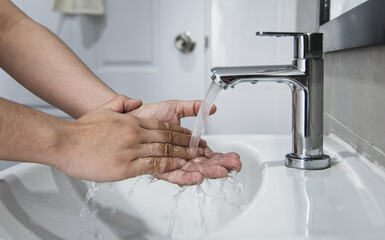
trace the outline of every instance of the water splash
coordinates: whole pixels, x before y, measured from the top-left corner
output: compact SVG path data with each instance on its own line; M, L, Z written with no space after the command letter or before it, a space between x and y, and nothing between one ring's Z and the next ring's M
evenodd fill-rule
M98 207L96 200L94 198L96 192L99 188L99 186L97 183L93 182L92 181L91 185L88 190L86 196L86 198L82 206L80 213L80 217L84 220L92 220L96 218L99 210Z
M207 232L209 227L209 216L207 216L207 213L211 212L208 210L211 209L212 204L208 201L207 196L203 190L201 185L200 184L196 186L196 196L198 200L198 204L200 215L200 225L201 229L205 232Z
M98 231L96 231L94 235L95 239L99 240L103 240L104 238L103 237L103 233Z
M228 177L224 179L222 179L220 187L220 198L231 206L232 206L235 213L238 213L245 209L249 202L244 199L243 188L243 184L236 179L237 171L233 171L231 172L230 172Z
M138 182L139 182L139 179L140 181L142 177L137 177L134 183L133 183L131 188L128 192L128 198L131 198L134 193L136 187Z
M236 179L236 172L231 172L227 178L219 179L205 179L203 183L199 185L179 188L177 192L172 198L171 209L169 214L163 216L162 220L168 222L168 226L166 239L171 240L174 235L178 237L186 236L186 234L191 237L194 235L198 236L206 233L220 225L222 220L224 221L234 216L246 208L248 202L244 200L243 189L242 183ZM180 206L196 209L194 212L186 216ZM191 223L195 226L193 232L187 233L188 229L191 229ZM186 199L190 200L187 204ZM176 227L180 225L180 229ZM191 195L185 195L189 193Z
M177 212L180 200L179 202L183 192L187 189L186 185L185 187L180 187L179 191L173 196L172 201L171 212L170 214L165 216L164 219L169 219L170 221L167 232L166 238L167 240L171 240L174 231L175 223L178 217L178 210Z

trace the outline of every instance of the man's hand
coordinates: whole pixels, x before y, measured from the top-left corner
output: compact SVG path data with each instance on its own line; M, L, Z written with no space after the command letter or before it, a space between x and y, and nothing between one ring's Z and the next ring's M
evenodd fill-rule
M225 154L219 153L213 153L206 145L205 141L201 139L200 147L205 148L205 155L197 157L187 162L179 169L159 174L152 174L157 178L181 185L192 185L201 183L206 178L222 178L227 176L229 171L233 170L238 171L241 169L242 164L241 164L239 155L235 153L229 153ZM129 113L140 118L151 119L155 119L180 125L180 118L191 116L196 116L202 103L201 101L180 101L174 100L142 105L142 106ZM209 113L212 114L216 112L216 107L214 105Z
M201 147L197 152L191 153L188 149L191 131L168 122L150 119L141 119L129 114L122 114L140 106L141 102L120 95L104 105L92 111L65 127L56 148L58 158L55 165L60 171L77 178L99 182L104 181L115 181L146 174L158 175L178 169L185 165L187 159L204 156L204 151Z

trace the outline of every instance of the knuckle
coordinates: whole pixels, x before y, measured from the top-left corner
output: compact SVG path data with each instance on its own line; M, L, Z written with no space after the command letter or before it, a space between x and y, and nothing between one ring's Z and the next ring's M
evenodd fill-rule
M168 142L173 142L174 137L172 132L169 130L168 129L167 134Z
M154 157L150 159L149 164L151 168L151 169L156 170L158 168L159 162L159 158Z
M179 142L179 137L176 133L171 131L172 130L168 130L167 133L167 141L171 143L175 144Z
M140 134L140 132L138 128L132 127L134 128L128 128L127 130L130 135L136 136Z
M151 158L150 163L151 168L153 172L158 173L162 173L167 172L170 166L168 159L157 157L153 157L155 158Z
M174 146L172 144L166 143L165 145L164 143L163 151L166 155L167 156L173 156L174 152Z
M129 141L135 141L141 137L142 135L141 129L137 128L133 127L135 128L131 128L125 129L123 132L125 140L126 138Z

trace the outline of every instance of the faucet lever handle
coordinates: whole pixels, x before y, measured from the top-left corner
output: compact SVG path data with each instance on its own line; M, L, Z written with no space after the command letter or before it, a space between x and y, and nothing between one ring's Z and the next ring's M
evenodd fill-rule
M295 37L300 36L306 33L298 32L269 32L259 31L255 34L258 36L267 36L284 37L288 37L293 36Z
M287 37L294 37L294 59L322 59L323 47L323 34L316 32L266 32L260 31L255 34L258 36L264 36Z

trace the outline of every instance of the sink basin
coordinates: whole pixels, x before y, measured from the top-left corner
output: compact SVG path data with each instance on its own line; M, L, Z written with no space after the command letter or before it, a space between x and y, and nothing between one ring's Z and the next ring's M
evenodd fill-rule
M324 138L324 153L331 156L331 167L324 170L301 170L284 167L284 154L291 151L291 140L290 136L234 136L230 138L234 140L240 139L256 149L262 162L263 176L262 186L250 206L240 215L231 222L231 227L225 226L219 231L206 234L205 239L313 239L351 239L385 239L385 171L379 166L375 165L359 154L350 146L336 136L332 135Z
M157 181L148 176L139 177L118 182L97 184L78 180L68 176L53 168L38 164L24 163L0 172L0 239L112 239L183 239L200 238L208 232L215 231L244 212L259 190L263 176L261 167L261 160L256 150L249 145L239 141L229 141L214 137L210 137L211 146L215 151L228 152L233 151L239 153L243 162L243 171L227 179L205 180L200 186L182 187L162 181Z
M271 135L225 135L204 137L215 151L227 152L234 151L240 153L243 166L241 172L229 179L206 180L202 185L184 188L148 177L140 177L119 182L98 184L82 181L69 177L50 167L34 164L19 164L0 173L0 239L133 239L137 240L152 239L312 239L385 239L385 172L379 167L370 162L337 137L332 135L324 138L325 153L331 156L332 166L324 170L301 170L284 167L284 157L291 149L291 137Z

